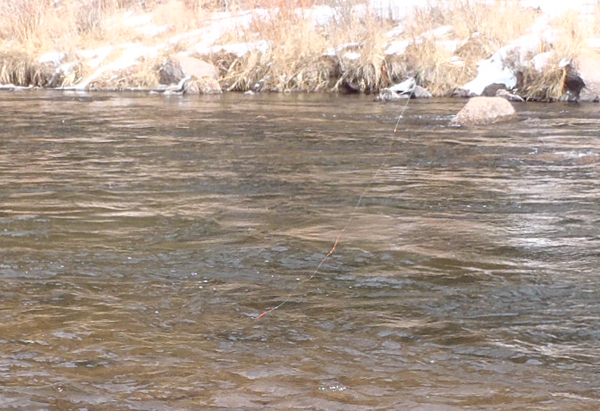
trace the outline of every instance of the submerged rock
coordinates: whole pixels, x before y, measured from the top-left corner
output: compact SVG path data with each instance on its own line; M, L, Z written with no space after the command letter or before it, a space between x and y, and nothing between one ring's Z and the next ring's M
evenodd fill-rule
M510 102L503 98L499 97L472 97L451 122L452 125L458 125L462 126L469 125L483 125L512 120L516 112Z

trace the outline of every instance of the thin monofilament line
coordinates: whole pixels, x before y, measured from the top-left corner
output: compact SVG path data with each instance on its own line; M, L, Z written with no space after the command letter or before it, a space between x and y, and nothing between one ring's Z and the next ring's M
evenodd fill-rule
M260 319L266 315L275 311L290 301L296 290L300 285L312 280L319 272L321 267L331 255L333 255L343 235L356 215L356 212L365 196L368 192L376 180L384 166L386 165L394 143L394 139L390 137L390 143L382 161L378 168L371 178L359 197L349 217L343 227L339 232L330 250L322 259L310 276L302 281L297 283L290 291L285 299L277 305L270 309L260 314L256 319ZM398 117L393 133L396 133L402 117L408 106L408 102L412 96L412 91Z

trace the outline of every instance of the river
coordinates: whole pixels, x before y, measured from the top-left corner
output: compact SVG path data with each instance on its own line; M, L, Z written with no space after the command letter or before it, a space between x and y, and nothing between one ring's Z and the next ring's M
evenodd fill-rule
M518 119L508 124L470 128L447 126L465 100L410 101L394 134L394 127L404 103L375 104L370 96L302 95L228 95L181 98L138 94L80 94L30 91L0 93L0 410L339 410L478 411L505 410L584 411L597 409L600 399L600 117L597 104L517 104Z

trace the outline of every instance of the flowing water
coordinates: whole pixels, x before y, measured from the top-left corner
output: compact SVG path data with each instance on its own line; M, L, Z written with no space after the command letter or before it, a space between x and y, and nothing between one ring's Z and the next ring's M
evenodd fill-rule
M468 129L447 126L465 100L411 101L394 135L393 128L403 105L373 103L371 97L315 95L231 95L183 98L134 94L71 94L44 92L2 93L0 100L0 410L405 410L414 411L501 410L597 410L600 402L600 113L597 105L518 104L519 118L512 123ZM330 258L313 274L340 234L342 238ZM282 306L258 319L260 314L285 301Z

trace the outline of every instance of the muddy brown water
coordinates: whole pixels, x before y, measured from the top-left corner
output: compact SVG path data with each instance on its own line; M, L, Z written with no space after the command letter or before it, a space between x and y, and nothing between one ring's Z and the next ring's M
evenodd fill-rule
M446 126L464 100L411 101L396 134L392 133L401 105L373 103L371 97L311 95L229 95L199 98L37 92L1 93L0 97L0 410L406 410L429 411L488 410L596 410L600 399L600 113L597 105L520 104L518 121L490 127L463 129ZM306 282L341 231L341 243L316 276ZM287 299L287 303L259 320L257 315Z

